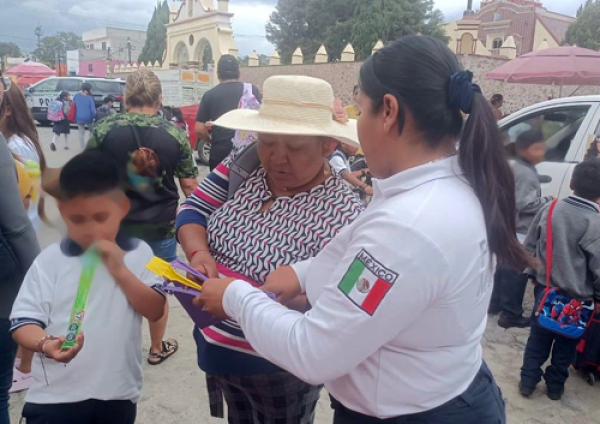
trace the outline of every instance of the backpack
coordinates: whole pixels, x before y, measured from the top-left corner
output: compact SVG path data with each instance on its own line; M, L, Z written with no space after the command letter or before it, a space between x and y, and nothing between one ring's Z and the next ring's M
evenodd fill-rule
M61 121L65 119L65 115L63 109L63 102L59 100L54 100L49 103L48 106L47 119L53 122L57 122Z
M239 188L260 165L260 161L257 148L257 143L254 142L243 149L233 160L229 166L229 177L228 200L232 199Z
M253 86L249 83L244 83L242 95L238 104L238 109L243 109L260 110L261 105L257 98L253 95ZM244 131L237 130L232 140L234 147L240 148L255 142L258 140L258 134L254 132Z

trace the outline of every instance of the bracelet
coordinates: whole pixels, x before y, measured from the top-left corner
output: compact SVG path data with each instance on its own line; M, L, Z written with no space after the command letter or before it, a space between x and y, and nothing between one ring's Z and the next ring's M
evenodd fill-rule
M44 350L44 348L45 344L49 341L58 340L58 337L57 337L50 335L46 335L39 341L38 346L36 351L41 354L45 357L48 358L52 358L46 354Z
M199 250L195 250L189 255L188 260L189 261L191 261L196 254L200 252L205 252L210 253L210 251L206 249L197 249Z

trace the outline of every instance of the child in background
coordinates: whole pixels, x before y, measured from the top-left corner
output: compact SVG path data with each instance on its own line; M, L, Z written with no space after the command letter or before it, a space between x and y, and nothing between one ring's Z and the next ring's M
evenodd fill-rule
M524 241L535 215L550 201L553 197L543 197L538 173L535 166L545 160L546 146L542 132L534 128L519 134L515 143L516 157L510 161L515 178L515 188L517 216L517 236L520 241ZM500 310L498 325L504 328L516 327L521 328L529 326L530 322L529 318L523 316L522 302L527 285L527 277L518 270L508 267L499 266L496 272L494 288L490 310Z
M331 167L348 183L351 188L356 187L365 192L367 196L373 196L373 189L366 183L358 179L366 176L368 172L368 169L363 169L359 171L351 172L351 166L349 162L349 157L355 155L359 149L343 143L338 142L338 146L334 153L330 156L329 161Z
M66 91L62 91L57 99L59 101L63 103L63 111L64 119L53 123L53 139L50 145L51 151L56 151L56 146L59 140L60 135L64 135L65 144L64 149L67 150L69 149L68 144L68 137L70 133L70 126L71 124L67 118L70 111L72 104L71 94Z
M553 243L551 286L560 288L579 300L596 300L596 314L600 311L600 160L586 160L575 167L571 183L573 195L559 202L556 206L552 217ZM569 374L569 368L574 357L579 340L568 338L549 332L533 322L524 355L523 364L521 371L520 391L522 395L527 397L532 394L543 376L547 386L547 396L552 400L560 400L564 392L564 386ZM540 261L539 271L528 270L528 274L536 280L535 292L538 303L545 287L546 269L547 218L550 207L546 206L536 215L525 242L525 248ZM543 373L541 368L551 354L551 363Z
M62 197L58 202L61 215L67 226L68 238L44 250L31 267L18 294L11 315L13 337L21 346L38 354L32 370L34 381L25 399L23 414L29 424L99 423L130 424L135 422L136 406L142 388L141 316L153 321L160 319L164 311L165 299L160 289L160 280L144 268L154 255L146 242L117 236L121 222L129 210L130 203L121 186L121 172L110 156L97 150L89 150L74 158L61 170L60 181ZM75 347L62 349L82 271L81 253L94 248L103 260L94 273L83 326L85 337L80 332Z
M173 107L172 112L173 118L172 116L171 122L176 126L183 130L186 134L189 140L189 128L183 116L183 114L180 108L174 108Z
M108 116L115 114L116 110L114 108L114 102L117 100L111 95L104 97L102 106L98 108L96 114L95 119L95 123L97 123Z

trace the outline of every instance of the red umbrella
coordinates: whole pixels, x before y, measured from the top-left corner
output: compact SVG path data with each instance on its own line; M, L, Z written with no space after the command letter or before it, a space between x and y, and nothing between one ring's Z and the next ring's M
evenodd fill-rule
M576 47L565 46L537 51L523 55L505 64L486 74L486 78L512 83L543 84L555 84L560 86L562 91L562 85L600 85L600 53L592 50Z
M22 64L9 69L4 73L7 75L15 75L19 77L24 76L34 76L47 77L56 75L56 72L42 63L34 62L26 62Z

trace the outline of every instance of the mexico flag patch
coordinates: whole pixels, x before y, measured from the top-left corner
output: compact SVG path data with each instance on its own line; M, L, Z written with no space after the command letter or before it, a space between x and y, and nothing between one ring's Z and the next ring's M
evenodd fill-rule
M338 287L350 300L369 315L373 315L389 290L398 278L398 274L386 268L369 254L366 250L361 250L350 266Z

